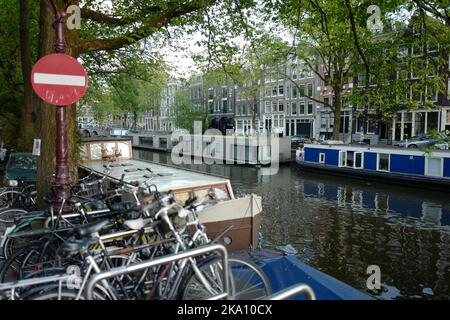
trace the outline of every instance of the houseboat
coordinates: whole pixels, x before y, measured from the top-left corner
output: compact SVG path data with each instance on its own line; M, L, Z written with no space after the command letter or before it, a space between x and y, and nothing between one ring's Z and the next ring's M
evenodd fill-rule
M233 226L221 240L230 251L256 248L257 244L262 212L262 204L261 197L252 194L241 198L235 198L231 184L227 178L201 172L153 162L133 159L132 140L125 138L114 138L101 137L84 139L81 149L81 162L80 169L98 174L99 176L103 175L105 163L110 169L109 177L114 182L119 182L122 178L126 182L137 181L141 183L146 181L157 186L159 192L173 191L176 201L182 204L192 196L196 196L200 199L212 188L219 199L219 203L200 212L200 221L205 225L209 237L214 238L228 227Z
M450 151L438 150L427 152L416 149L388 147L379 147L352 145L327 145L305 144L303 148L299 148L296 152L296 161L303 170L313 171L321 173L333 174L362 179L377 180L382 182L406 185L441 190L450 187Z

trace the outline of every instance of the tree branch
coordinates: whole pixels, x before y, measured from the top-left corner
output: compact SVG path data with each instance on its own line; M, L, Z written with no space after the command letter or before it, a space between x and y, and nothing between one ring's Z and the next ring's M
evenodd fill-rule
M89 39L81 40L77 48L79 53L83 53L92 51L107 50L114 50L134 43L156 32L161 28L168 25L174 19L196 11L200 9L214 4L218 0L193 0L192 2L182 5L173 3L169 5L168 9L161 13L152 17L141 26L130 32L124 35L108 39Z
M369 77L370 73L370 69L369 64L366 58L364 53L361 48L358 37L356 29L355 21L352 8L349 0L345 0L345 2L348 12L353 36L355 45L359 54L362 59L365 66L367 77Z

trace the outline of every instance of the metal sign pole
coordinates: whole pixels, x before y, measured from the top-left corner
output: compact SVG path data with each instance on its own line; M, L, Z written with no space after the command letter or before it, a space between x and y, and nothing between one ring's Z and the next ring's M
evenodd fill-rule
M67 123L67 114L65 106L57 106L56 115L56 139L55 152L56 160L55 177L52 182L55 187L57 200L67 199L70 195L69 178L68 155ZM66 46L64 32L65 22L67 14L65 9L61 11L57 11L54 0L50 0L50 7L53 12L54 18L53 26L56 34L55 47L55 51L59 53L66 53ZM58 201L56 201L56 207L59 207Z

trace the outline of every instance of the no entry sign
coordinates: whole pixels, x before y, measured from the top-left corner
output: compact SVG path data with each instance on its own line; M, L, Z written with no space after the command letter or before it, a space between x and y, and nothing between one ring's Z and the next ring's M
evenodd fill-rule
M77 102L85 93L87 89L88 79L86 72L82 65L74 58L68 55L56 53L47 55L40 59L34 66L31 75L31 79L32 85L37 95L47 103L58 106L66 106Z

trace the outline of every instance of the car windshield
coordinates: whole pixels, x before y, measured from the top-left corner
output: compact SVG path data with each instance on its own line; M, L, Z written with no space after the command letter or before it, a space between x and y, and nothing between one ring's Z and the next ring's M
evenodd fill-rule
M37 159L35 156L27 155L12 155L9 161L8 167L10 168L27 169L36 169L37 167Z

